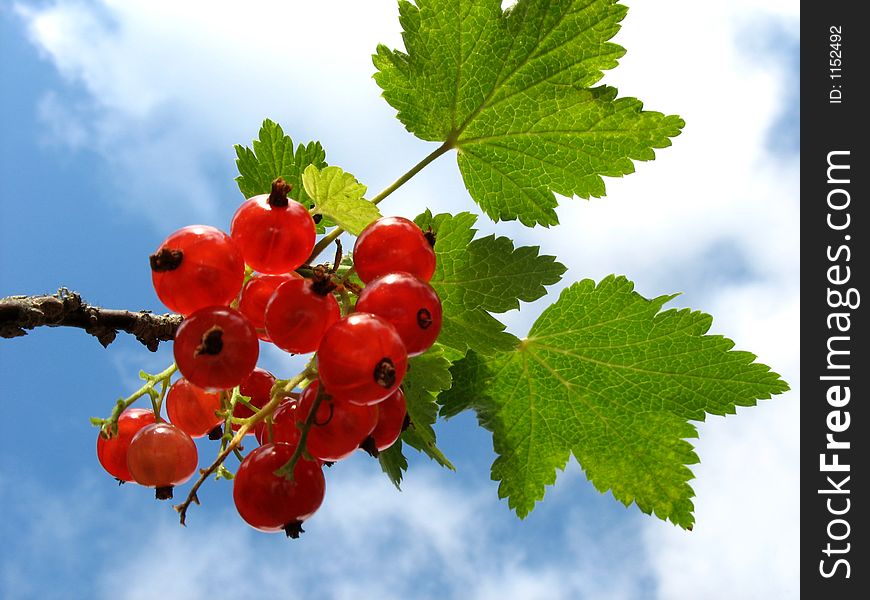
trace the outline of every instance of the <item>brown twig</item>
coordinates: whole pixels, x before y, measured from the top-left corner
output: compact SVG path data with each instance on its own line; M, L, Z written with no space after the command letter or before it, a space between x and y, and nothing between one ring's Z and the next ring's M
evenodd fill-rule
M147 311L136 312L103 308L90 305L84 302L78 293L61 288L55 295L13 296L0 299L0 338L12 338L26 335L28 331L40 326L57 327L77 327L96 337L105 348L114 341L119 331L131 334L151 351L156 351L160 341L172 340L176 330L183 319L182 315L172 314L157 315Z

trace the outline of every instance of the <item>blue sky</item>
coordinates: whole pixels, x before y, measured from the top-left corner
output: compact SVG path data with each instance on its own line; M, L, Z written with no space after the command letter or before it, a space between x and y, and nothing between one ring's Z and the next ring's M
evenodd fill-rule
M149 490L116 485L97 464L90 416L106 415L115 399L135 389L138 369L161 370L171 359L166 347L154 356L125 337L106 350L82 332L57 329L0 342L6 450L0 457L0 536L0 598L204 598L216 593L237 597L344 598L608 599L797 598L798 390L727 419L715 418L700 426L700 465L694 467L698 527L688 534L595 492L574 461L530 517L521 522L510 513L489 478L492 441L469 414L438 425L440 444L459 469L450 474L415 456L401 494L362 453L328 472L327 501L298 542L254 532L235 515L227 483L209 483L183 530L168 505L155 503ZM403 130L371 79L370 54L377 42L400 44L394 2L246 3L243 11L230 2L190 3L57 0L33 3L0 1L0 296L51 292L64 285L103 306L163 311L151 287L146 257L170 231L198 221L225 228L239 201L232 144L250 142L264 117L275 119L296 141L321 140L330 163L343 166L374 190L381 189L431 149ZM645 296L682 291L676 303L713 313L715 333L726 334L796 384L798 373L798 10L796 2L713 1L703 4L675 1L633 3L618 39L629 52L605 80L654 109L682 115L688 126L672 147L625 179L608 181L608 197L590 202L565 200L558 214L563 225L548 231L480 220L481 233L498 232L556 255L570 268L564 282L625 272ZM413 216L428 206L440 211L474 210L451 157L443 157L383 204L384 212ZM505 316L511 328L521 335L558 290L548 297ZM265 353L262 365L284 374L295 365L277 353ZM261 34L280 22L287 38Z

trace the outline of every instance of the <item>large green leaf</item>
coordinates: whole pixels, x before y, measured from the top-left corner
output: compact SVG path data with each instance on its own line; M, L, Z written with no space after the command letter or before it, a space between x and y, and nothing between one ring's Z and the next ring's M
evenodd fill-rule
M787 385L749 352L733 351L733 342L721 336L707 334L712 321L709 315L684 309L661 310L672 295L649 300L634 292L632 282L612 275L598 284L586 279L564 290L558 301L545 310L524 340L512 351L487 358L471 353L451 370L455 385L440 398L447 416L471 406L477 410L482 424L492 432L497 458L492 467L493 479L500 481L499 493L522 518L529 513L573 453L597 490L608 491L627 505L634 501L641 510L690 529L694 520L689 467L699 461L687 439L696 437L696 429L688 420L701 421L709 414L724 415L789 389Z
M490 312L504 312L519 307L519 301L533 301L547 294L545 286L558 282L566 269L554 257L538 254L538 247L515 247L509 238L490 236L474 239L476 216L469 213L432 215L427 211L415 220L425 230L431 228L435 235L436 270L430 282L440 297L444 314L439 343L455 350L462 356L469 349L485 354L513 348L518 342Z
M442 141L459 150L458 162L465 184L473 198L492 219L518 220L527 225L557 223L555 193L567 196L600 197L605 191L602 175L619 176L634 172L633 160L653 160L653 149L668 146L684 124L680 118L642 110L642 103L632 98L617 99L615 88L604 86L591 88L625 51L608 40L617 32L627 9L613 0L522 0L503 13L500 0L417 0L416 4L400 1L400 16L406 53L380 45L373 59L378 71L374 77L407 129L424 140Z

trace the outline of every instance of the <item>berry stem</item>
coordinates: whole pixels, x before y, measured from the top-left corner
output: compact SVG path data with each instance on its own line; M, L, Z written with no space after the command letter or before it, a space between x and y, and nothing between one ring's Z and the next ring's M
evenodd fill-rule
M376 205L390 195L432 162L436 159L450 150L454 147L455 140L449 139L420 161L381 192L371 199L371 202ZM340 227L336 227L322 238L314 247L310 256L307 262L312 263L317 256L342 234L346 231Z
M351 304L350 297L347 288L343 286L340 286L336 288L339 298L339 303L341 310L342 316L346 316L352 312L353 308Z
M159 393L153 390L148 392L151 399L156 421L158 422L162 421L161 417L162 407L164 401L168 390L170 386L170 377L167 377L161 381L161 388ZM172 367L177 367L174 362Z
M275 471L275 475L284 477L293 482L295 467L306 448L306 441L309 432L316 419L317 412L322 401L326 395L324 391L324 386L321 384L318 388L317 394L313 402L306 418L300 429L301 431L299 440L296 448L288 461L282 467Z
M294 377L286 381L276 394L274 388L270 401L253 415L244 420L239 428L228 443L224 446L209 467L200 471L200 475L191 488L184 502L174 507L180 516L180 523L185 526L186 514L191 503L200 504L196 493L208 477L222 466L227 457L239 447L245 436L252 427L268 415L272 414L283 398L281 390L291 391L302 382L314 375L308 366L306 369Z
M105 419L92 418L90 422L101 427L101 435L109 438L117 434L117 421L122 412L144 395L149 395L155 410L155 417L159 417L160 406L168 388L170 379L177 369L176 363L172 363L169 367L157 374L152 375L141 371L140 376L145 382L140 388L127 397L117 401L109 417ZM161 383L161 391L157 392L154 387Z

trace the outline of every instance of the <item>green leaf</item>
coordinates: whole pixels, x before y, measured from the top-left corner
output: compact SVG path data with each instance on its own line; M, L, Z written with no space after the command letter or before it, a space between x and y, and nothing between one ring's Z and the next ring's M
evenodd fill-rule
M395 486L400 489L400 485L403 477L403 472L407 470L408 466L407 460L402 451L402 442L400 438L389 448L379 453L378 458L381 468Z
M450 388L450 361L445 355L444 347L436 344L423 354L411 358L408 362L408 371L402 384L408 409L408 417L411 423L396 443L378 456L383 470L397 488L402 480L402 472L408 470L408 461L402 452L403 443L425 454L440 465L453 471L457 470L435 443L435 431L432 427L438 417L438 405L436 398L440 392Z
M552 257L538 254L539 247L515 247L509 238L490 236L474 239L476 216L469 213L432 215L428 211L415 219L424 230L431 228L435 234L436 270L430 282L440 297L443 309L443 322L438 341L463 355L470 349L483 354L509 350L515 347L518 341L516 337L504 331L505 326L490 314L508 311L519 307L519 301L531 302L547 294L545 286L558 282L566 269Z
M702 421L707 414L725 415L787 390L789 386L751 353L732 350L734 343L723 336L707 334L712 321L709 315L684 309L661 310L673 296L664 296L649 300L634 292L632 282L612 275L598 284L586 279L564 290L558 301L545 310L516 350L492 357L482 357L472 353L452 370L455 386L441 398L445 414L453 414L466 407L476 408L481 424L492 432L497 458L492 467L492 479L500 481L499 493L522 518L529 513L573 453L598 491L609 491L626 505L634 501L641 510L691 530L694 519L689 465L699 461L687 439L697 437L696 429L688 420Z
M603 71L615 67L625 49L608 41L617 31L627 9L613 0L522 0L503 13L500 0L417 0L416 4L400 1L400 19L406 53L380 45L374 57L377 83L407 129L424 140L445 141L458 150L458 165L473 200L494 220L519 220L527 226L557 224L555 193L565 196L601 197L605 192L602 176L621 176L635 171L633 161L654 159L654 148L667 147L685 124L680 118L642 110L641 102L633 98L616 98L617 91L609 86L592 87L603 75Z
M436 445L436 436L433 426L437 419L438 410L437 395L451 386L450 366L451 362L445 355L444 347L436 343L424 354L409 359L409 367L402 384L405 397L410 425L402 434L399 441L386 451L379 454L381 467L395 485L399 487L403 471L407 470L407 461L402 452L402 442L425 454L442 466L454 470L456 469Z
M424 453L444 467L455 470L452 464L435 445L436 438L433 426L436 421L438 412L437 395L442 391L451 388L450 362L444 355L443 349L437 344L425 353L409 359L409 369L404 379L403 384L410 425L402 434L402 441Z
M241 192L246 198L270 192L272 183L276 178L281 177L293 186L288 196L309 208L314 203L305 190L302 181L302 173L310 164L320 169L326 167L325 152L319 142L310 142L306 145L300 144L295 148L292 139L284 133L280 125L267 119L260 128L259 139L253 141L252 148L236 144L237 164L240 174L236 179ZM318 227L318 231L322 232L327 223L322 222Z
M486 396L487 390L491 377L491 372L484 358L473 351L469 351L466 356L453 362L450 369L451 378L455 384L449 389L441 393L437 400L440 406L439 416L446 419L453 417L465 410L479 407L474 401Z
M331 218L337 224L352 234L357 235L368 225L382 216L376 206L363 198L367 187L358 182L354 176L335 166L319 169L314 165L308 165L301 176L306 193L313 201L317 212Z

